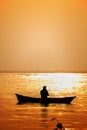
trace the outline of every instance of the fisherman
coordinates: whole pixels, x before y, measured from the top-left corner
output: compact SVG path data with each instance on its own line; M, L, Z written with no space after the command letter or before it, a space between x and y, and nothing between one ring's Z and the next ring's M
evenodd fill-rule
M47 96L49 96L49 94L46 88L46 86L43 86L43 88L40 92L41 98L43 102L47 102Z

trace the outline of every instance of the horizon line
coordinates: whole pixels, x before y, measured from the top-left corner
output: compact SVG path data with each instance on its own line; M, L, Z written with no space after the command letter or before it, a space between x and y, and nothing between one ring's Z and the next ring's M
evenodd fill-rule
M87 71L13 71L15 70L11 71L5 71L7 70L3 71L0 71L0 73L87 73Z

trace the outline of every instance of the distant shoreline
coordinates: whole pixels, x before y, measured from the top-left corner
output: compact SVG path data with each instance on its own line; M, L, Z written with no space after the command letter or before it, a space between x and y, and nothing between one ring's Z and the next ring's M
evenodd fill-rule
M0 71L0 73L87 73L86 71Z

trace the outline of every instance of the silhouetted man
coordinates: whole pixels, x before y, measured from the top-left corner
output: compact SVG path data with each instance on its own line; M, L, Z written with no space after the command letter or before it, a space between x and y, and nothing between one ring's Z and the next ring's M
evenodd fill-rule
M47 101L47 96L49 96L49 94L46 88L46 86L43 86L43 88L40 92L41 97L42 101L42 102L46 103Z

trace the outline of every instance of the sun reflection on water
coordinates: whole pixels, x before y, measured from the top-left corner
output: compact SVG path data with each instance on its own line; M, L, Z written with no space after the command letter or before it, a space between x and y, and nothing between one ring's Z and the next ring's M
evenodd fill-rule
M75 91L79 91L77 90L80 89L82 86L82 82L81 82L83 77L82 76L81 74L71 73L33 73L29 75L23 75L23 78L30 79L35 81L35 79L37 83L38 81L38 86L39 86L43 87L41 86L46 85L48 90L51 92L49 93L54 93L55 96L60 94L60 93L64 95L64 93L71 93Z

